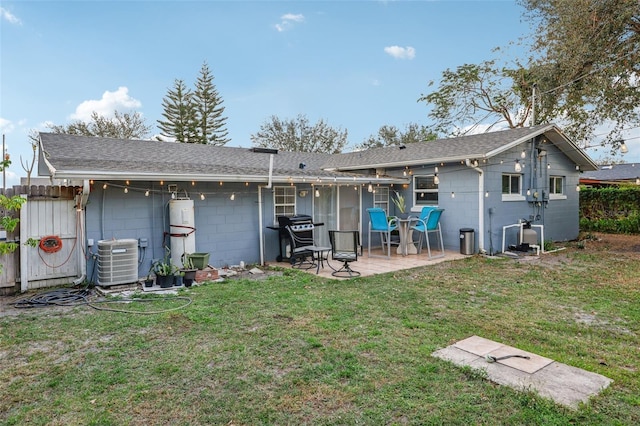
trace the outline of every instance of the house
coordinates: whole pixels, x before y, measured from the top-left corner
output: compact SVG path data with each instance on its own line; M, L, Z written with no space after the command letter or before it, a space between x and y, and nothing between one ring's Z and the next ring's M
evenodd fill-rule
M640 163L623 163L621 164L613 164L600 166L597 170L585 172L580 176L580 184L582 185L598 187L625 184L633 184L640 185Z
M276 217L306 214L321 225L316 233L321 244L328 244L327 229L360 229L363 246L367 243L368 218L366 209L373 206L382 207L391 215L396 213L391 199L395 191L404 194L412 212L418 214L423 206L436 205L446 210L441 220L445 248L458 250L462 228L474 228L476 252L498 253L504 244L518 244L518 225L524 219L534 224L539 240L570 240L578 237L578 182L580 172L598 169L592 160L554 124L530 127L343 154L287 152L261 148L238 148L151 141L126 140L45 133L40 134L39 175L76 184L83 188L77 199L77 208L84 212L81 239L89 248L87 271L93 271L99 241L127 239L137 241L140 253L139 276L145 275L151 261L164 255L164 245L171 246L172 256L194 252L208 252L213 266L268 262L277 258L281 249Z

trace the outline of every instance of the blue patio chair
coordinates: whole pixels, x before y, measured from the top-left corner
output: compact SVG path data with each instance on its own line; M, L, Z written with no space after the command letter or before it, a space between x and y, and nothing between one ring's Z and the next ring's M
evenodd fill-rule
M441 216L445 209L430 207L423 207L420 217L417 222L412 228L414 230L420 232L420 236L418 244L418 253L420 253L423 245L423 236L426 241L428 250L428 258L437 258L445 256L440 221ZM430 245L429 236L430 233L435 233L437 238L439 235L441 254L436 256L432 256Z
M385 211L380 208L368 208L367 211L370 216L368 238L368 257L382 257L380 256L371 256L371 249L372 233L379 233L381 240L381 247L384 254L385 243L387 246L387 253L385 257L390 258L391 252L391 232L397 229L397 218L393 216L388 217Z

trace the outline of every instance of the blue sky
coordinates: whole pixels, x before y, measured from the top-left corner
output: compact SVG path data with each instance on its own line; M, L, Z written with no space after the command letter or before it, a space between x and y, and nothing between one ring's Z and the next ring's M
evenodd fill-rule
M231 142L227 146L251 146L250 136L273 115L285 120L304 113L313 124L321 118L334 128L347 129L351 146L361 142L384 125L394 125L402 129L409 123L428 124L427 105L416 100L429 90L428 81L437 80L445 69L493 58L492 48L506 45L529 33L529 25L521 18L522 8L511 1L200 1L0 1L0 126L14 163L7 174L7 186L18 184L18 176L25 176L18 157L31 158L27 135L30 129L46 130L45 123L63 124L89 116L93 110L103 113L139 111L157 134L156 120L161 119L162 99L178 77L192 88L203 62L207 61L223 103Z

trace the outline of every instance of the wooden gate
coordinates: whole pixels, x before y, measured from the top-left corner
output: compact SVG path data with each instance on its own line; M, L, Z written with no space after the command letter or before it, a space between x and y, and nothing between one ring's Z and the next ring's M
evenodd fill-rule
M19 212L20 222L15 232L7 236L7 241L19 242L19 249L12 254L0 256L0 261L3 265L3 272L0 276L0 295L70 283L82 275L84 255L82 251L83 247L83 211L78 211L76 198L79 188L54 186L17 186L5 191L5 195L26 194L27 201ZM33 247L24 244L29 238L43 242Z

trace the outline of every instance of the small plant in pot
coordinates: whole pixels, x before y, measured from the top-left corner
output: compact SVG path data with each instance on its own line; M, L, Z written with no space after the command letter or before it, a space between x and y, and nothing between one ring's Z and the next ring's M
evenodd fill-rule
M171 259L167 253L164 259L156 261L152 265L152 270L156 277L156 283L162 288L166 288L174 286L174 277L175 273L180 269L171 262Z
M183 282L186 287L190 287L195 279L196 275L198 269L194 267L192 258L186 253L182 255L183 266L180 270L183 274Z
M405 198L403 195L396 191L394 191L395 195L392 199L393 202L398 212L397 216L403 219L407 218L409 214L406 210L406 205Z

